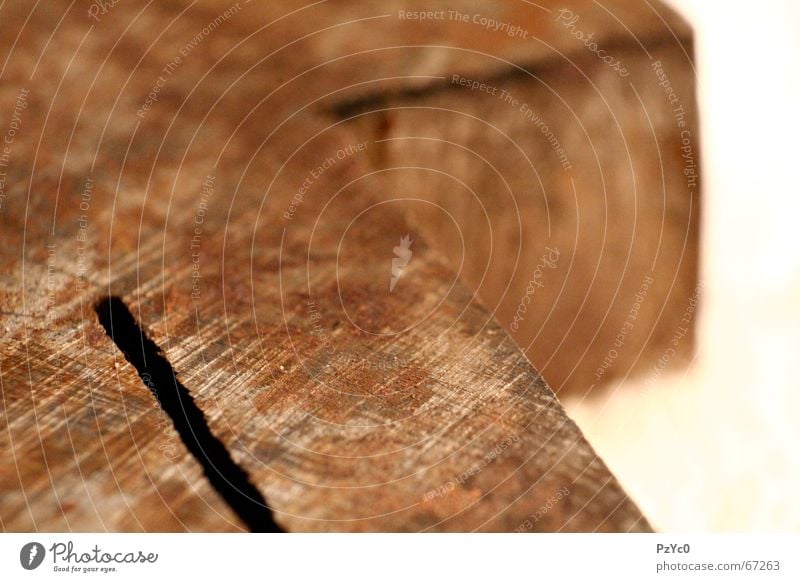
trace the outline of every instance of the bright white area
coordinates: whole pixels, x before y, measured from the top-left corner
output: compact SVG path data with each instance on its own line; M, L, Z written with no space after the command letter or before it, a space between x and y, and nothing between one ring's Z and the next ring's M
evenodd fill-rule
M702 195L701 281L703 285L698 356L693 370L662 378L653 385L632 378L600 398L564 402L568 410L656 528L667 531L800 531L800 223L800 144L800 3L796 0L736 1L668 0L694 25L701 123Z

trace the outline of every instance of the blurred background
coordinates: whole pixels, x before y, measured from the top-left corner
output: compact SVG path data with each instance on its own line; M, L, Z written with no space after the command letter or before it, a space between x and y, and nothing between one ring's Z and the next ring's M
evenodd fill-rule
M800 433L797 416L800 411L800 239L795 222L800 208L796 178L797 135L800 131L800 85L794 71L800 58L800 42L796 33L800 20L800 8L795 2L778 0L761 4L670 0L694 28L702 159L703 202L700 235L700 293L698 342L691 366L659 375L656 381L630 377L612 385L606 394L596 399L567 399L567 407L657 528L680 531L797 531L800 527L800 509L794 495L800 488L800 459L796 451Z

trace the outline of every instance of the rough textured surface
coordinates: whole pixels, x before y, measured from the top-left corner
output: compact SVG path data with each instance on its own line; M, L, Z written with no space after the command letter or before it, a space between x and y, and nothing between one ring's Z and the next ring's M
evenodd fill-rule
M635 44L617 44L613 49L631 72L625 80L591 54L547 61L524 72L514 69L495 77L480 75L467 78L486 85L484 89L471 89L452 76L430 91L366 103L347 112L361 135L376 137L375 163L387 171L392 199L404 200L413 226L432 242L537 366L559 395L582 395L611 380L646 372L671 345L676 328L687 329L671 360L676 366L693 354L693 328L683 319L697 283L699 186L688 187L682 148L684 135L697 140L693 74L679 45L659 42L649 45L646 53ZM660 63L680 101L671 104L651 64ZM678 127L675 109L681 107L685 128ZM696 151L692 151L691 164L698 164Z
M357 125L339 121L331 112L343 102L371 94L373 78L411 74L441 75L457 64L482 71L484 60L441 59L447 49L410 49L394 59L377 50L337 61L340 56L397 43L439 45L443 39L508 61L546 54L454 21L437 28L393 19L355 22L396 8L365 9L356 3L325 4L292 15L283 3L242 4L221 20L228 4L133 7L121 2L93 21L82 7L53 3L43 8L16 1L2 7L6 32L0 42L2 119L10 116L21 89L26 91L19 130L12 144L1 208L0 290L3 314L0 516L4 530L236 530L242 526L208 484L147 389L98 324L92 305L103 295L118 294L163 351L220 439L274 508L277 521L288 531L445 530L639 531L649 525L581 435L535 369L446 262L447 252L416 231L407 207L386 197L397 184L374 159L381 147ZM511 2L498 12L565 49L570 44L535 9ZM414 251L393 292L389 292L392 261L400 238L411 232ZM587 23L608 31L608 17L594 5L578 3ZM637 19L647 35L658 18Z

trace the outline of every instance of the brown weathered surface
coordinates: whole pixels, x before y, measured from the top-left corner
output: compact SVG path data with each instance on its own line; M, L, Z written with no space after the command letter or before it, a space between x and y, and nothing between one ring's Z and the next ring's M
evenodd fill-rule
M680 47L657 42L645 52L634 44L617 44L613 49L632 73L624 80L592 55L575 55L572 63L556 59L531 67L529 74L514 69L498 77L472 76L492 89L471 90L448 81L421 95L393 97L349 113L365 134L380 136L375 163L387 169L391 196L405 200L413 223L460 272L462 279L481 299L559 394L584 394L608 381L649 370L670 346L676 329L688 327L683 318L697 281L699 194L688 188L681 151L682 137L672 108L683 107L686 127L696 138L693 74ZM671 105L650 64L660 61L681 101ZM672 356L673 365L692 355L692 331ZM560 158L553 144L564 151Z
M3 324L0 514L4 530L237 530L242 525L207 483L140 379L99 326L92 307L99 297L115 293L123 298L148 334L159 344L218 436L275 509L277 521L289 531L438 530L514 530L565 487L570 492L526 530L647 530L647 523L572 423L535 369L444 261L448 254L407 221L408 207L386 195L398 186L390 174L376 171L374 137L357 124L340 122L330 113L340 103L372 92L348 86L383 76L445 74L456 62L480 71L484 61L440 60L446 49L434 49L424 68L412 48L393 59L379 50L311 69L338 56L400 42L420 44L458 43L508 59L523 59L527 49L451 22L435 28L388 18L325 28L394 10L339 3L302 11L262 28L289 8L246 4L196 45L167 77L151 110L136 116L165 66L228 5L133 8L122 2L92 24L83 6L65 14L68 4L35 9L21 2L4 7L3 68L0 98L6 120L21 89L29 89L20 130L12 144L0 220L4 245L0 253ZM511 4L499 11L553 42L568 44L538 14ZM411 232L413 256L392 294L388 290L393 246ZM366 141L366 150L344 156L315 179L289 219L290 201L312 172L341 149ZM606 18L586 2L586 24ZM214 186L204 201L203 182ZM653 18L640 20L646 34Z

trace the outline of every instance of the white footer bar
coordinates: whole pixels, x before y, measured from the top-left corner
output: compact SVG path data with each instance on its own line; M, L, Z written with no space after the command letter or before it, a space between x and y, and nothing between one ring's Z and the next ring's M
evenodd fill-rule
M180 576L201 576L202 581L216 579L228 582L257 579L278 580L372 581L485 580L673 580L800 580L798 561L800 534L357 534L0 534L0 580L165 580Z

